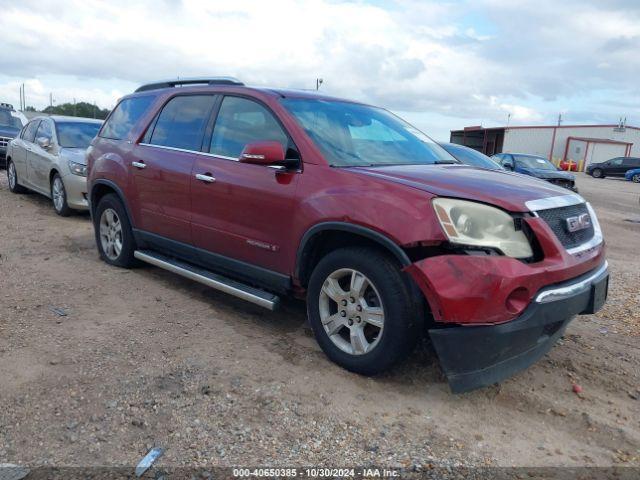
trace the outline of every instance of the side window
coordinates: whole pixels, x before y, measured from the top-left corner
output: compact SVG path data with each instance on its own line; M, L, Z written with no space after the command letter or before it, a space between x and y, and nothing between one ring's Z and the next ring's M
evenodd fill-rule
M150 144L196 151L200 151L205 127L209 119L215 97L211 95L186 95L172 98L165 106L159 116L148 141Z
M40 120L34 120L28 124L25 130L24 136L23 138L25 141L33 143L35 139L35 134L40 122Z
M118 140L125 138L131 129L140 118L147 110L154 100L154 96L140 96L126 99L119 103L106 122L99 134L100 137Z
M636 158L625 158L623 161L622 165L625 167L635 167L639 165L640 164L640 160Z
M623 159L621 158L615 158L610 161L610 165L613 166L621 166L622 164Z
M37 130L35 137L37 139L43 137L51 141L53 140L53 133L50 121L46 120L42 120Z
M246 145L251 142L262 141L279 141L286 150L288 142L288 137L274 117L265 107L254 101L242 98L229 96L224 98L217 117L210 145L209 152L216 155L237 159Z

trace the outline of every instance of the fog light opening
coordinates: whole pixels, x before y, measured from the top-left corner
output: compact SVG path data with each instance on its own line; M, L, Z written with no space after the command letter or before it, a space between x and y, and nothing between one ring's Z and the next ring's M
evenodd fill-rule
M518 314L522 312L527 306L530 300L530 296L528 290L523 287L518 287L511 292L508 296L505 302L505 305L508 311L513 314Z

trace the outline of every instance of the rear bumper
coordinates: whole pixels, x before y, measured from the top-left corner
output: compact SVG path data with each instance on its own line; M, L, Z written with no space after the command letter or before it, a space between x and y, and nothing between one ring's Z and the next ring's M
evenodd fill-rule
M606 300L609 276L607 262L592 271L571 280L542 289L521 315L512 321L497 325L445 327L430 329L429 333L453 393L459 393L487 386L500 381L530 366L550 350L575 315L596 313Z

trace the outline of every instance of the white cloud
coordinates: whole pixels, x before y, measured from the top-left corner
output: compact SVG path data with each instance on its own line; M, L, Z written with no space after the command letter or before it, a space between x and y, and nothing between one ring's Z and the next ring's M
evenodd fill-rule
M503 124L509 112L516 122L540 122L555 116L560 108L588 113L591 92L605 88L619 105L628 93L640 93L636 80L640 65L640 18L637 3L612 0L597 3L496 0L449 2L408 0L368 3L360 1L315 0L250 1L144 0L139 2L80 0L64 2L26 0L0 3L0 64L0 97L17 103L18 84L27 82L27 101L41 108L48 104L50 91L59 102L75 99L97 102L100 107L111 107L117 99L145 81L169 77L214 74L235 75L250 84L313 89L316 76L324 79L323 89L330 93L379 104L398 111L425 112L452 118L452 129L474 119ZM597 115L618 114L607 102L599 101Z

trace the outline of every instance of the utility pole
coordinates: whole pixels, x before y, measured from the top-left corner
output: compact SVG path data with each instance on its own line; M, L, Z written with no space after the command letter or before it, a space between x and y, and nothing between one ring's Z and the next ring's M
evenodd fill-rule
M53 107L53 99L52 92L50 92L50 107Z
M73 98L73 113L74 111L73 115L76 116L77 116L76 100L77 99Z
M562 115L563 114L559 113L557 122L557 126L561 126L562 122Z
M321 78L317 78L316 81L316 90L319 90L320 86L323 82L323 79Z

